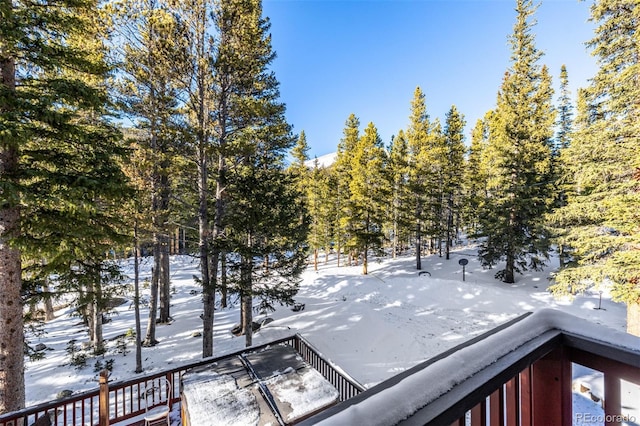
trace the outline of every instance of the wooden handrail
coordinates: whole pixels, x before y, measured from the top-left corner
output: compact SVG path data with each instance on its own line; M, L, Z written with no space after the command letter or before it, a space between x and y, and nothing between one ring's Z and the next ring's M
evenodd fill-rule
M0 426L30 425L43 416L52 416L56 419L61 418L64 425L72 426L89 424L94 425L107 426L111 423L121 422L145 413L138 398L142 384L146 384L159 377L166 377L171 384L171 402L174 403L180 400L180 379L185 372L192 368L208 365L229 357L237 356L245 352L263 349L271 345L288 344L295 348L308 363L322 374L322 375L340 391L340 400L344 400L361 392L364 388L352 378L339 370L331 361L324 359L314 347L299 335L297 334L214 358L205 359L159 372L123 381L109 382L106 373L101 373L97 389L77 394L70 397L34 406L18 411L0 415Z
M640 385L640 338L595 325L589 325L610 341L593 337L594 333L586 335L575 324L578 319L557 311L545 310L523 319L519 319L450 350L378 385L305 421L300 425L314 425L326 420L331 424L351 424L370 421L379 424L422 425L464 425L470 419L472 425L515 425L540 426L572 424L572 362L598 369L604 373L605 383L605 410L606 426L619 426L621 417L620 384L621 378ZM461 362L473 365L456 371ZM452 376L443 380L448 372ZM363 412L367 417L361 418Z
M520 425L527 426L568 425L572 424L571 397L571 362L604 372L606 426L621 426L620 380L625 380L640 385L640 339L604 328L601 334L612 341L601 340L567 327L571 318L560 318L560 324L555 324L556 314L542 314L518 318L439 355L367 390L341 370L300 336L296 335L222 356L203 360L131 380L109 383L106 376L100 375L101 394L96 390L0 416L0 426L31 425L40 417L50 416L66 425L92 424L101 426L124 421L145 412L138 399L141 386L159 377L166 377L172 385L172 403L180 399L180 378L188 369L213 363L225 358L283 343L293 346L303 358L339 390L341 403L300 423L310 425L326 420L347 424L357 422L352 416L365 410L386 412L391 399L404 399L403 381L421 379L427 392L443 376L438 368L457 359L471 360L484 359L473 373L450 371L454 381L448 390L434 396L422 397L416 392L406 396L417 408L393 422L398 424L463 425L469 418L472 425ZM488 349L497 353L495 358L485 356ZM432 371L438 371L438 377L429 379ZM515 344L507 339L519 340Z

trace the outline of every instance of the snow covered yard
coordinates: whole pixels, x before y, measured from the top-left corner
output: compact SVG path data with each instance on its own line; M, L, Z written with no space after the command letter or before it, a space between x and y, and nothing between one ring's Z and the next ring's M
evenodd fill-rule
M361 266L336 267L334 257L316 273L310 266L304 274L297 302L304 303L306 309L296 312L284 306L268 316L274 320L255 334L254 343L260 344L298 332L347 373L368 387L388 378L523 313L544 308L558 309L584 319L585 328L593 321L620 331L625 331L626 312L624 305L613 303L604 289L602 308L598 310L600 294L596 292L572 299L555 300L546 290L551 267L544 271L518 276L516 284L506 285L492 278L496 270L483 270L477 261L474 247L463 247L452 253L450 261L433 255L423 258L423 269L431 274L419 276L412 256L371 262L368 276L361 276ZM85 390L97 387L96 361L114 360L111 380L132 379L135 366L133 342L128 343L129 354L118 353L117 337L134 327L133 310L128 302L119 306L104 330L110 349L102 358L89 360L85 368L77 369L70 365L65 348L70 340L87 341L87 333L68 309L56 312L56 319L46 325L46 334L40 337L30 336L30 344L43 343L48 347L45 360L26 363L27 405L54 399L61 390ZM143 349L143 365L146 373L197 360L201 357L202 339L191 335L201 329L201 302L193 276L198 274L197 260L186 256L172 258L172 324L158 326L159 346ZM215 312L214 356L242 349L245 338L233 336L229 331L239 320L238 305ZM597 403L577 393L573 398L592 412L598 412ZM469 260L466 270L466 281L462 282L462 268L457 261L463 257ZM143 264L142 280L149 277L151 261L147 259ZM143 327L146 321L146 310L142 310ZM593 382L586 376L578 379ZM127 261L127 272L132 268Z

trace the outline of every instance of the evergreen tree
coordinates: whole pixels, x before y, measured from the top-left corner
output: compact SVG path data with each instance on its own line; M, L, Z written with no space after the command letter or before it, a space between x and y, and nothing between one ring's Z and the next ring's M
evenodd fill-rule
M573 124L573 108L569 88L568 72L565 65L562 64L560 76L560 91L558 111L558 120L557 124L558 130L556 136L554 155L559 155L560 150L567 148L570 144Z
M22 23L21 10L14 10L13 0L3 0L0 4L0 107L0 123L2 130L2 138L0 148L0 170L2 203L0 213L0 322L4 325L0 331L0 345L3 349L0 359L0 414L21 409L25 402L23 343L24 339L21 269L20 251L11 245L11 240L20 235L19 175L20 171L19 160L21 144L25 142L18 137L18 130L21 119L18 108L20 95L16 88L16 69L20 45L27 36L29 28ZM41 49L35 52L37 59Z
M480 219L480 214L482 202L488 195L486 191L487 173L482 160L484 149L488 142L489 134L488 124L491 118L491 112L486 114L483 119L478 119L472 131L471 142L466 160L464 169L465 177L465 195L464 222L468 228L468 235L473 238L477 237L478 226Z
M309 148L304 131L301 131L300 135L298 136L296 144L291 151L291 155L294 161L288 166L288 171L292 176L297 191L302 197L301 201L307 210L309 209L308 188L311 183L311 173L312 173L306 163L309 159L308 154Z
M23 356L22 290L31 291L30 282L21 283L20 255L28 259L46 259L43 269L26 271L27 275L45 280L49 273L74 273L75 277L93 286L88 302L98 307L103 299L100 295L103 251L96 253L118 236L117 224L112 212L120 197L127 194L123 189L125 180L115 158L124 155L119 133L106 119L109 103L102 83L107 71L102 50L96 38L96 1L74 1L42 2L36 7L27 2L1 1L0 6L0 130L3 139L0 148L0 167L3 201L0 216L0 317L3 325L0 329L0 345L4 348L0 363L0 413L24 407ZM82 291L76 282L75 292ZM93 243L100 243L91 252Z
M591 7L591 20L597 25L594 37L589 44L598 60L599 69L588 88L580 93L576 121L576 129L569 147L562 152L561 159L570 186L567 192L567 205L561 208L554 217L556 226L571 228L562 240L569 248L571 260L557 275L553 291L576 293L594 285L611 283L614 300L626 302L627 306L627 331L640 336L640 280L638 272L640 237L637 213L640 207L640 96L640 87L637 83L640 78L640 47L637 28L640 17L640 5L635 0L599 0Z
M497 106L490 125L490 138L485 153L492 166L488 176L487 189L488 195L481 215L479 232L484 238L479 250L479 257L484 265L491 266L506 260L505 268L495 275L506 283L514 283L515 274L530 269L540 269L548 257L549 241L543 219L550 206L551 183L551 139L553 132L554 116L551 104L552 91L550 78L547 69L537 64L542 54L535 47L531 18L536 9L530 0L517 0L517 19L510 40L512 51L512 67L505 75L498 97Z
M459 113L455 105L447 112L444 132L445 152L445 160L444 171L445 175L444 190L444 200L446 204L446 236L445 240L446 248L446 259L449 259L449 255L453 237L457 228L456 224L460 215L461 209L461 200L462 188L464 177L464 156L465 152L464 137L464 128L466 124L463 115Z
M351 195L348 204L350 213L347 224L350 237L347 246L363 257L363 275L368 274L368 258L369 250L381 249L383 242L384 206L387 190L385 183L384 169L386 161L384 147L374 124L370 122L354 149L351 164L352 176L349 186Z
M446 166L447 168L446 159L447 151L444 133L439 119L437 117L432 124L427 142L426 149L424 153L427 175L428 179L424 180L424 185L422 189L423 193L426 198L426 208L424 212L424 228L426 236L429 237L430 249L432 253L438 252L440 257L442 257L442 243L445 237L446 231L446 210L445 189L447 173Z
M150 168L145 164L147 160L145 156L146 150L142 149L138 140L135 136L137 132L131 130L124 135L129 140L131 154L128 159L127 164L123 165L123 170L131 183L135 195L122 205L122 216L127 218L127 227L133 231L131 237L133 244L134 270L134 295L133 299L135 322L136 366L134 372L139 373L143 372L142 357L142 338L140 308L140 288L139 263L141 241L145 241L145 236L152 235L150 215L150 211L143 201L150 198L150 180L148 175Z
M234 254L228 262L232 279L241 298L242 328L248 347L252 344L252 326L253 300L256 296L260 301L258 311L264 313L275 310L274 303L292 305L300 281L299 277L306 264L306 258L308 223L301 195L297 190L292 176L284 170L284 149L288 148L293 140L287 133L279 133L288 128L281 122L283 118L279 112L272 118L273 122L254 135L254 128L247 137L259 137L245 147L252 150L251 154L243 156L229 171L230 197L227 204L226 229L228 233L225 250Z
M348 201L351 197L350 182L352 178L352 164L351 160L356 146L359 140L359 129L360 123L358 118L352 112L346 121L343 136L338 146L337 154L335 162L332 168L335 176L336 186L335 209L335 237L337 257L337 265L340 266L341 254L347 241L350 237L348 230L348 222L351 215Z
M188 156L195 163L196 169L192 175L184 177L185 192L189 194L189 188L195 187L194 203L197 207L197 230L198 252L200 267L200 279L203 289L203 357L213 356L213 330L215 295L216 286L222 293L221 307L226 307L227 298L225 280L224 256L220 256L219 248L213 246L210 193L214 193L215 209L222 211L222 183L224 172L224 159L228 114L227 101L232 81L226 76L217 80L215 69L217 52L218 66L225 61L226 47L219 48L211 33L216 26L214 10L221 11L223 4L217 10L211 0L199 0L190 2L178 2L174 3L184 28L187 53L185 60L185 66L181 75L183 88L186 94L186 100L183 113L186 117L185 137L192 142L192 148ZM220 40L228 36L227 28L220 27ZM218 221L213 215L217 225L216 232L220 233L221 213ZM216 188L211 189L210 181L212 175ZM221 281L217 282L219 262Z
M314 162L314 166L310 173L306 190L307 209L310 221L309 242L309 246L313 253L314 265L314 270L318 271L318 258L320 249L324 249L326 261L330 248L332 233L332 225L333 213L330 207L332 202L330 194L330 189L329 172L324 168L319 167L317 157Z
M279 102L278 82L269 67L275 56L271 46L268 19L262 17L262 8L260 0L226 0L219 3L216 12L216 23L219 34L219 42L214 65L215 79L214 114L216 126L214 135L219 166L216 172L216 202L213 232L212 271L211 278L214 284L217 277L217 267L221 250L229 254L229 267L242 301L242 326L247 345L251 345L253 296L261 297L261 308L270 309L275 301L290 303L297 289L298 276L305 262L307 223L303 205L291 177L284 169L284 158L295 142L284 116L285 106ZM211 347L203 347L203 356L210 355ZM259 258L262 267L255 263Z
M150 207L153 226L153 251L154 263L151 282L151 296L148 322L144 344L151 347L157 343L155 335L158 311L159 321L165 323L169 321L169 302L170 282L169 259L169 213L171 193L171 166L174 160L178 126L180 118L178 107L180 65L184 63L185 54L184 49L172 41L182 39L180 24L171 10L157 0L122 0L109 5L113 20L112 27L117 33L113 54L121 60L119 85L120 97L124 111L142 132L141 148L147 151L150 185Z
M291 150L291 154L294 160L291 166L290 166L295 175L302 177L308 172L309 168L306 163L309 159L308 152L310 148L307 142L305 131L301 131L296 143L295 147Z
M392 140L390 148L388 166L389 187L391 192L391 203L389 207L389 212L390 232L392 244L392 256L395 258L400 251L403 244L408 241L411 231L411 220L412 214L408 188L407 184L409 175L408 162L408 146L406 137L404 131L400 130L397 135Z
M430 167L428 155L428 145L431 132L429 118L426 109L425 96L418 86L414 92L414 96L411 105L410 125L406 132L408 151L408 187L411 199L411 207L413 211L413 217L416 259L416 269L421 270L421 258L422 244L428 197L425 190L428 180L432 177Z
M555 183L555 198L554 203L555 207L561 207L566 205L566 193L568 189L567 174L563 169L563 165L561 161L563 151L569 147L571 142L573 131L573 109L568 84L568 73L565 65L562 65L560 76L560 92L558 109L558 120L556 124L557 129L553 153L553 179ZM550 228L558 242L559 265L562 269L566 261L565 247L560 241L565 233L566 234L567 228L563 227L558 228L553 226L553 219L550 222Z

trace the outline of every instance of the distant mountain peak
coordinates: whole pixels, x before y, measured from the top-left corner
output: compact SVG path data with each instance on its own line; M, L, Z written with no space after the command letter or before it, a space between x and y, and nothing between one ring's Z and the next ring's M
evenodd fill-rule
M318 167L325 168L331 166L335 161L337 156L337 152L334 152L310 159L305 162L308 167L313 168L317 158Z

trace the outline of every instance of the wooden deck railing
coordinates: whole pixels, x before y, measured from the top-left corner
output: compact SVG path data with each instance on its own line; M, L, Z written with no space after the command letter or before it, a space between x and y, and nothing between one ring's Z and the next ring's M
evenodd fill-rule
M542 313L522 317L427 361L307 420L303 425L314 425L326 420L331 424L371 424L479 426L537 426L572 425L574 419L582 424L593 423L608 426L621 426L626 419L630 425L640 424L640 418L625 419L621 394L621 379L640 386L640 338L599 326L565 314L546 310ZM572 362L603 372L604 378L604 414L599 418L591 413L572 412ZM451 383L442 383L446 378L449 370ZM639 409L640 401L629 401ZM579 327L589 328L589 333L583 333Z
M42 404L11 413L0 415L0 426L30 426L48 416L53 425L71 426L90 425L103 425L126 421L144 413L144 407L140 398L146 388L153 386L153 382L162 376L171 382L172 402L180 401L180 379L185 372L191 368L211 364L228 357L236 356L244 352L258 350L274 344L289 344L299 352L304 360L317 370L339 390L341 402L365 390L361 385L322 356L312 345L298 334L254 347L222 356L184 365L158 373L139 377L134 379L109 383L105 374L101 375L101 382L95 390L81 393L70 397Z
M640 338L599 326L556 311L545 310L512 321L366 390L328 361L301 337L296 335L269 344L289 343L315 368L340 391L340 403L301 423L313 426L326 420L329 424L428 425L437 426L450 425L566 426L591 413L575 413L572 406L572 363L579 364L602 372L604 376L604 414L600 423L606 426L619 426L624 423L621 380L640 386ZM172 399L179 402L179 385L182 374L191 368L204 365L251 350L259 350L267 344L220 357L206 360L127 381L108 383L105 379L102 404L99 389L56 401L0 416L0 426L28 426L45 416L52 416L55 425L96 425L127 421L144 412L138 397L146 385L160 377L166 377L172 384ZM640 419L629 419L628 424L640 424Z

